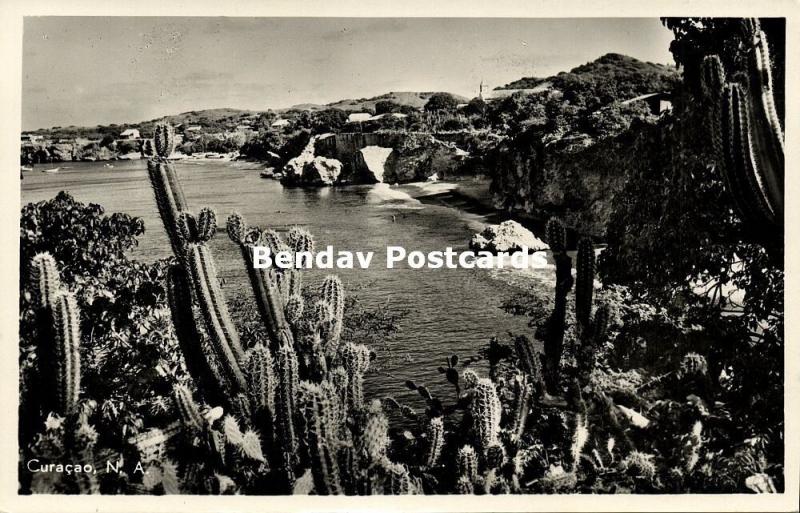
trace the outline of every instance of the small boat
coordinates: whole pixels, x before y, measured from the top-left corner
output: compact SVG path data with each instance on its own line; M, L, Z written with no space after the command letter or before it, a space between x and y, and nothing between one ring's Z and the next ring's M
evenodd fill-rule
M43 169L42 171L43 173L52 174L58 173L60 167L56 167L56 168L47 169Z
M25 165L21 166L21 170L22 172L29 171L33 171L33 167L31 166L23 166Z
M105 166L103 167L108 168L114 168L114 165L109 163L107 163L103 165Z
M259 176L262 178L269 179L274 178L274 175L273 171L269 170L264 170L259 173Z

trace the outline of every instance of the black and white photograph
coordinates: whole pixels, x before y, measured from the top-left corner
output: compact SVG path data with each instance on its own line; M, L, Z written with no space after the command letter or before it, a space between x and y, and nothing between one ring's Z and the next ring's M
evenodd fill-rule
M22 18L19 200L8 209L18 213L18 326L8 326L4 346L18 346L18 391L4 390L6 410L16 415L17 460L3 465L15 469L17 499L38 495L449 496L779 494L797 497L797 463L785 457L798 435L787 431L787 363L784 343L785 139L787 128L787 42L796 21L782 16L718 17L630 17L548 17L533 8L527 17L420 16L179 16L33 15Z

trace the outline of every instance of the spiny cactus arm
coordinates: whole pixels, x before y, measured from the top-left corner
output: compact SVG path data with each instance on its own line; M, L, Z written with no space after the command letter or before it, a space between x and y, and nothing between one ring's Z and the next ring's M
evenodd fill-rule
M471 407L474 425L482 451L485 453L489 446L497 442L497 437L500 427L502 407L493 382L486 378L480 378L474 388L474 394Z
M548 220L545 231L547 242L550 248L553 253L564 253L566 250L566 230L562 221L558 217L553 217Z
M331 328L326 341L326 353L330 355L335 355L338 350L343 325L344 305L344 290L340 279L334 275L328 275L322 285L322 298L331 307Z
M444 424L442 415L430 419L426 430L427 440L427 448L424 459L426 467L431 468L437 465L441 454L444 443Z
M725 88L722 113L723 119L723 135L726 142L725 163L724 167L726 182L737 206L744 217L751 222L766 222L772 224L778 223L778 214L769 194L762 171L766 170L758 160L760 148L753 135L754 126L752 122L746 93L740 84L728 84Z
M295 461L298 445L298 441L295 426L295 415L297 414L295 405L299 383L298 360L293 347L285 341L279 347L276 358L277 382L275 401L276 432L278 444L284 451L291 455L292 461ZM293 482L293 474L291 477Z
M349 343L342 347L340 354L344 368L347 370L349 379L348 386L348 406L355 411L363 409L363 375L369 367L370 359L370 351L365 345Z
M784 135L775 106L772 76L772 63L769 52L769 46L765 33L756 19L752 26L751 36L752 52L748 61L750 66L750 89L752 93L752 109L755 120L754 125L755 145L761 158L759 168L765 180L768 192L777 212L782 216L784 195Z
M273 370L273 362L268 348L262 344L258 344L247 351L245 361L246 375L249 387L250 402L253 408L256 412L260 410L266 413L270 419L275 411L275 378Z
M201 431L205 428L206 422L201 413L199 407L195 401L190 390L184 385L176 385L173 390L173 395L176 407L182 422L188 428L193 431Z
M293 338L289 324L285 317L285 305L271 269L255 269L254 264L253 246L247 242L247 227L243 217L237 213L232 213L227 220L227 231L231 240L239 246L247 271L258 309L260 315L269 335L273 350L277 349L280 339L288 335Z
M59 413L65 416L75 413L77 406L80 389L81 367L80 356L80 317L76 299L72 293L62 292L53 296L53 315L55 339L56 377L58 403L60 409Z
M361 438L359 441L362 454L370 464L377 464L386 459L386 452L389 441L388 431L389 427L388 419L383 412L382 406L379 400L372 401L367 410L367 418Z
M52 307L53 297L61 287L61 283L57 266L54 258L50 253L44 252L34 256L31 261L30 268L31 280L36 303L42 308L48 309Z
M165 159L169 157L174 150L175 142L175 136L173 127L167 123L159 123L155 126L154 133L154 140L156 152L159 158Z
M147 164L149 177L161 219L170 241L174 254L179 257L183 256L186 242L183 237L179 219L180 213L187 209L186 203L181 186L175 174L174 166L151 159Z
M343 491L340 478L338 462L336 458L338 439L335 434L337 428L332 398L328 390L320 385L308 382L304 382L299 385L300 399L300 406L303 418L306 436L306 443L309 453L316 492L321 495L328 495L341 494Z
M217 222L215 212L209 208L204 208L199 211L197 222L197 235L200 242L207 242L211 240L215 234L217 229Z
M577 260L576 262L577 272L575 284L575 311L576 319L582 332L588 332L590 324L591 315L592 299L594 288L595 260L594 248L590 239L584 238L578 242Z
M216 270L209 250L206 245L189 245L187 256L192 270L192 281L197 299L208 333L230 386L233 392L246 391L247 387L240 366L244 356L237 332L230 317L226 303L218 282Z
M512 439L515 443L520 441L525 431L529 414L531 400L533 395L532 391L532 387L525 376L516 376L514 382L514 392L515 396L511 432Z
M467 480L471 483L475 482L478 476L478 457L474 448L468 444L458 450L456 461L457 470L460 478Z
M206 400L211 403L220 403L225 395L225 384L219 381L208 359L212 356L203 351L201 336L197 329L196 319L192 307L191 285L186 271L179 265L175 264L169 267L167 278L167 298L175 331L184 359L188 371L206 395Z

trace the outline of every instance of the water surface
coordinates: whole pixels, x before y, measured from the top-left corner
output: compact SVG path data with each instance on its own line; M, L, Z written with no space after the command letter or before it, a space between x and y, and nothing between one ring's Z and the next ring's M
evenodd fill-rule
M483 226L486 218L442 205L423 203L413 198L421 188L414 186L391 187L386 185L312 189L285 189L277 181L261 179L252 165L215 162L176 163L176 167L189 203L196 211L205 205L216 210L221 229L211 244L225 292L229 295L242 294L248 287L240 254L224 233L224 219L234 210L244 215L248 223L283 231L295 225L305 227L313 233L318 248L330 244L337 250L377 252L369 269L336 270L348 290L358 289L358 297L367 307L380 305L409 311L402 323L402 331L386 342L393 356L378 359L382 370L368 378L368 394L373 397L391 395L402 398L416 397L402 386L406 379L433 384L433 391L451 390L436 369L453 352L465 357L475 354L493 336L529 332L526 319L506 314L497 307L515 291L502 273L467 269L411 269L404 265L388 270L384 264L387 245L403 246L408 250L441 251L449 245L457 251L467 250L470 237ZM123 212L143 218L146 232L130 256L148 261L170 255L170 249L158 216L144 161L122 161L107 169L103 163L65 163L57 175L26 171L22 186L22 203L51 199L59 190L66 190L79 201L99 203L109 212ZM311 270L305 283L320 284L327 271ZM379 354L387 350L377 347Z

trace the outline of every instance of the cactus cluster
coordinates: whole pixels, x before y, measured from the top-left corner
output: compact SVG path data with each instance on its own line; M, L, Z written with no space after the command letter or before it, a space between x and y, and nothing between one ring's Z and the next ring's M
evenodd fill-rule
M187 367L205 404L222 403L230 413L219 426L218 413L208 418L188 387L181 385L175 388L176 409L186 430L207 449L212 465L199 461L191 468L207 473L216 486L229 488L230 446L267 468L284 493L305 489L317 494L361 493L371 491L410 493L420 488L406 468L387 459L388 421L378 400L365 407L363 381L373 355L367 346L343 340L345 295L341 281L335 276L326 277L315 296L304 291L302 269L254 268L253 247L268 246L274 251L314 252L314 239L304 228L292 227L283 238L276 232L248 226L241 214L232 213L225 222L230 240L239 247L267 339L252 341L245 347L232 320L217 275L214 259L207 244L217 232L216 215L208 208L201 209L196 216L189 211L174 168L167 160L173 144L171 128L159 125L154 139L156 152L147 165L160 214L178 262L169 270L167 291L172 319ZM444 433L442 420L432 423L429 461L433 466L441 453Z
M764 226L782 227L784 207L784 135L775 107L772 79L772 65L767 38L757 19L743 19L741 25L744 43L743 58L745 63L744 78L741 82L729 82L721 60L717 55L707 55L702 62L701 87L707 105L709 136L714 151L717 167L721 169L728 190L742 218L763 230Z

